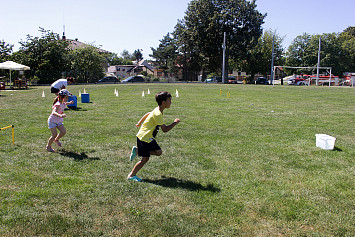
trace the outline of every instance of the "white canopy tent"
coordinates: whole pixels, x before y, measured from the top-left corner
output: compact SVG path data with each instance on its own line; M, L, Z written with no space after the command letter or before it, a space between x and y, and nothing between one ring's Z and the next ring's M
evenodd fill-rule
M0 69L5 69L10 70L10 86L11 84L11 70L16 70L21 71L26 70L30 70L30 67L24 65L11 61L5 61L7 62L0 63Z

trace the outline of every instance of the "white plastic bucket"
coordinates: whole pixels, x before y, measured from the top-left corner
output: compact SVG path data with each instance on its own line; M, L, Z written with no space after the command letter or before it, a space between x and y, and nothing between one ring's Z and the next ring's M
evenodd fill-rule
M336 138L326 134L316 134L316 146L326 150L333 150L335 144Z

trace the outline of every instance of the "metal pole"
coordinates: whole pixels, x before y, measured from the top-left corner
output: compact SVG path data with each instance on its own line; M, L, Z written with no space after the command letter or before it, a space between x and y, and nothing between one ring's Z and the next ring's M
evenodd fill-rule
M316 84L318 87L319 83L319 74L320 62L320 58L321 44L321 37L319 37L319 46L318 57L317 72Z
M273 79L272 77L273 86L274 88L274 81L275 73L273 73ZM276 67L273 67L273 72L277 71L276 70Z
M273 72L274 67L273 69L274 57L274 37L273 35L272 50L272 54L271 69L271 74L270 78L271 82L270 84L273 84L274 70Z
M226 32L224 32L223 47L223 55L222 70L222 83L224 84L226 83L225 78L225 58L226 54L225 56L226 46Z
M14 144L14 125L10 125L12 126L12 136L13 146Z
M9 72L10 86L11 89L11 70L10 68Z
M331 85L331 79L332 73L332 69L330 68L329 82L329 88Z

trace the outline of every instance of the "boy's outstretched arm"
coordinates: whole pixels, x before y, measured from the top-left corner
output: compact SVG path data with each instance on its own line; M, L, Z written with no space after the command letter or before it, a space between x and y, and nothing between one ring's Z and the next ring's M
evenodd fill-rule
M162 131L166 133L167 132L169 131L176 125L180 122L180 119L178 118L176 118L173 123L169 125L164 125L166 124L161 125L161 127Z
M149 112L147 113L140 119L136 125L136 127L139 127L145 120L149 115L151 113Z

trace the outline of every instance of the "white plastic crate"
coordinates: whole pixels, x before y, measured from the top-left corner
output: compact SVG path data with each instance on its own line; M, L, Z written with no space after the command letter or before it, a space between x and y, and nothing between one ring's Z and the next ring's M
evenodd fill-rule
M316 134L316 146L326 150L333 150L335 144L336 138L326 134Z

